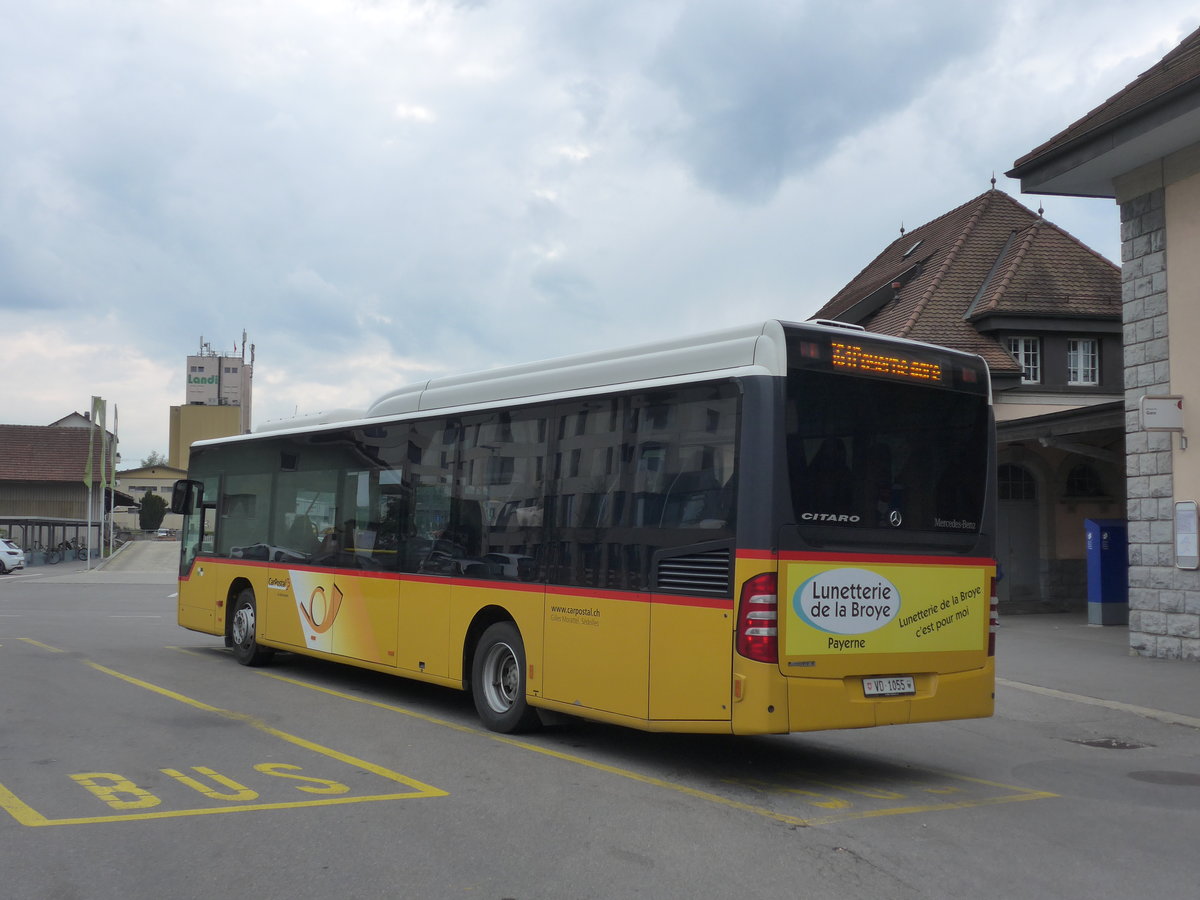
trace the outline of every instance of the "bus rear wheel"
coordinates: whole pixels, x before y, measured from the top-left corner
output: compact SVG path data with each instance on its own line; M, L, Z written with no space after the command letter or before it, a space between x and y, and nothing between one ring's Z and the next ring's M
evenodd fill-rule
M524 648L520 633L514 623L505 621L493 624L485 630L476 647L472 667L471 687L474 703L481 721L489 730L509 734L536 729L540 723L537 713L526 703L526 665Z
M236 597L230 625L230 644L235 659L244 666L259 666L268 662L273 655L273 651L258 646L256 638L256 603L253 590L245 587Z

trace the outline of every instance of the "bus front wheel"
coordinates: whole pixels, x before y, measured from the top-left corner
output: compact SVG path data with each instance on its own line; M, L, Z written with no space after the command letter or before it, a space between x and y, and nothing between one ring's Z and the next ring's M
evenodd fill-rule
M472 666L471 688L475 706L482 722L489 730L508 734L531 730L540 724L536 711L528 706L526 700L526 668L524 646L519 632L513 622L494 623L486 629L477 644Z
M259 647L256 638L256 604L253 590L245 587L236 597L230 627L230 637L234 658L243 665L258 666L267 663L273 655L273 651Z

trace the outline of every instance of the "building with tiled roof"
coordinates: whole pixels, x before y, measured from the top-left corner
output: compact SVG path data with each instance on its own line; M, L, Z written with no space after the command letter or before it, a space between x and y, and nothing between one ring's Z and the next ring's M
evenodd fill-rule
M995 187L916 229L904 231L813 316L856 324L872 331L949 346L982 355L991 369L998 425L1001 503L997 554L1006 575L1000 586L1001 602L1009 608L1083 608L1086 601L1086 518L1123 516L1121 290L1119 267Z
M1115 196L1114 182L1146 165L1169 161L1170 155L1193 145L1200 139L1200 29L1195 30L1161 60L1112 97L1015 162L1008 176L1021 179L1022 190L1034 193L1111 198Z
M1130 647L1140 655L1200 661L1200 531L1196 506L1200 495L1200 458L1187 442L1200 400L1200 357L1191 341L1200 333L1200 256L1195 249L1200 243L1200 32L1199 28L1126 87L1015 162L1010 174L1030 193L1113 198L1120 207L1122 250L1122 305L1124 338L1125 488L1128 513L1128 619ZM1167 421L1145 416L1144 407L1170 410Z
M868 330L951 346L983 355L1000 390L1018 383L1023 372L1005 340L1014 332L1030 329L1065 332L1082 330L1114 336L1111 352L1104 355L1117 371L1120 361L1120 273L1118 267L1004 192L992 189L917 229L903 233L816 313L816 317L856 323ZM1095 384L1066 405L1078 405L1120 388ZM1047 369L1043 375L1056 390L1067 386L1067 377Z
M113 465L112 455L103 453L100 429L96 427L0 425L0 533L8 534L25 548L39 543L50 547L69 537L86 541L89 514L88 459L91 453L91 516L97 523L115 499L118 506L136 502L119 491L102 490L102 479L111 488ZM93 546L99 546L99 526L93 523ZM111 449L112 434L107 434L103 446Z

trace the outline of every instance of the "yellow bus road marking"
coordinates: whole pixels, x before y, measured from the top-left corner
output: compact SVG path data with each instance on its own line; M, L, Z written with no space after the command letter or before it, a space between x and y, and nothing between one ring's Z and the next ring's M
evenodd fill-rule
M133 812L112 815L51 818L39 812L0 783L0 807L21 824L33 827L106 823L255 811L289 809L371 802L449 796L447 792L379 765L274 728L255 717L214 706L85 659L85 664L96 671L185 705L247 725L265 734L362 772L371 773L387 781L404 786L406 790L390 793L262 803L241 802L237 805L186 809ZM112 808L157 806L160 799L117 774L92 772L69 776ZM222 794L207 788L202 782L174 769L159 770L171 778L212 798L235 802L258 794L205 767L196 767L193 771L237 790L230 794ZM308 782L308 786L297 789L315 793L335 793L345 786L327 779L296 775L300 767L277 763L266 763L253 767L261 773ZM65 652L29 639L21 639L52 652ZM310 787L314 783L324 785L323 789Z
M825 789L821 791L798 788L790 784L776 783L747 779L727 779L726 784L771 797L798 797L804 804L826 810L837 810L837 813L810 817L805 820L808 825L828 824L847 820L978 807L1025 800L1054 798L1059 795L1042 791L1032 791L1008 785L935 770L917 769L938 779L950 779L988 789L989 794L959 797L966 789L952 784L919 782L908 778L902 783L887 781L888 787L873 787L858 780L839 781L808 779L803 774L797 775L797 781ZM856 797L884 801L903 802L870 807ZM921 801L925 795L956 797L950 800Z
M260 670L257 674L331 696L393 712L432 724L481 737L521 749L637 782L792 825L802 827L884 816L970 808L1030 800L1056 798L1057 794L1018 787L935 770L923 770L936 777L1001 790L1004 794L871 809L856 809L849 801L839 798L830 801L824 808L839 809L836 814L807 817L794 815L607 764L474 727L467 726L383 702L349 694L313 683ZM937 795L959 793L961 788L943 784L920 788L920 792ZM849 793L865 793L864 786L856 782L842 789ZM806 792L789 789L794 795L803 796Z
M55 653L63 653L67 651L51 646L33 639L23 637L18 640L47 651Z

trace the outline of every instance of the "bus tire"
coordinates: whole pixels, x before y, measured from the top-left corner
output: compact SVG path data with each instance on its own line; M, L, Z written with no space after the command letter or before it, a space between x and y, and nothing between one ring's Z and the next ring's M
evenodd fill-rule
M240 664L248 666L259 666L268 662L273 655L273 651L258 646L256 638L256 602L253 590L248 587L241 590L235 600L230 623L230 644L234 657Z
M471 684L473 700L480 719L489 730L509 734L536 729L540 723L537 713L526 703L526 658L521 634L513 622L503 621L489 626L480 637L473 657Z

